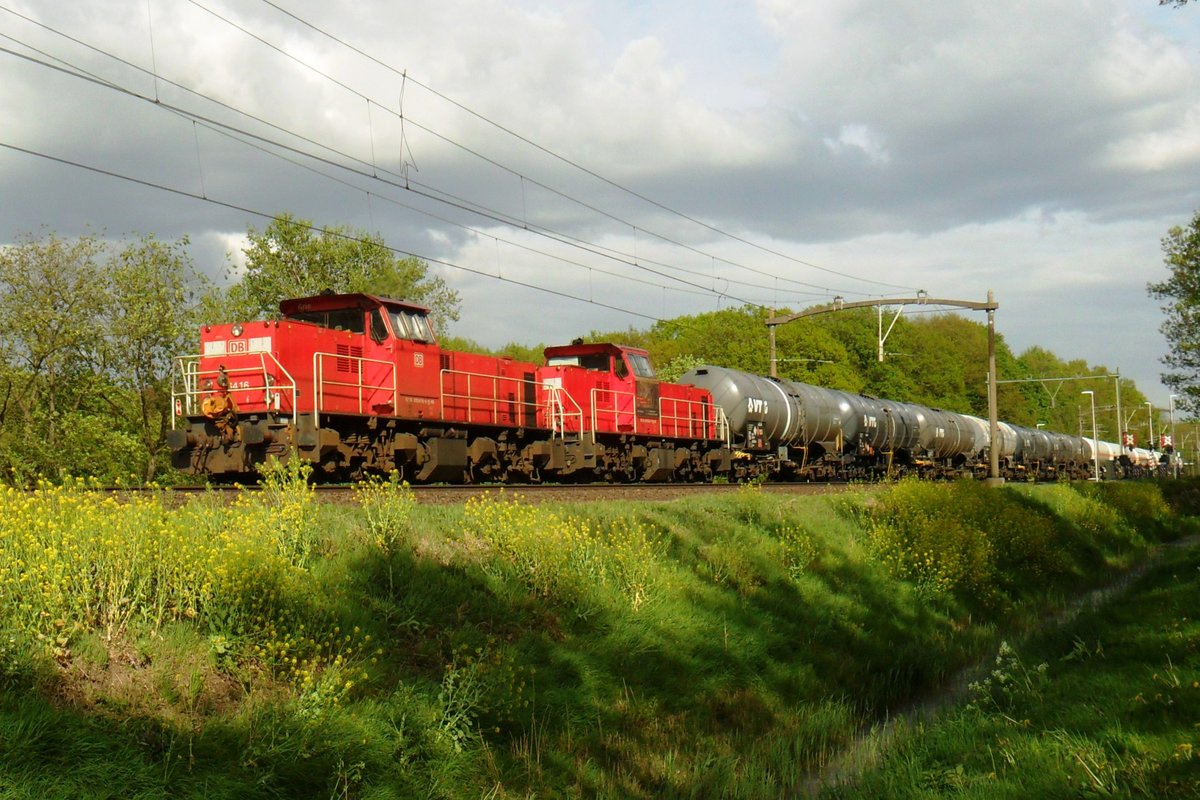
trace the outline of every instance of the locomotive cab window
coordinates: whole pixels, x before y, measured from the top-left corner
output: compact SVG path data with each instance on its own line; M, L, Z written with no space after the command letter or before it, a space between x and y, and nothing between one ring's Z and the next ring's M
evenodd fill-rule
M411 340L424 343L430 343L434 341L432 330L426 315L412 311L397 309L389 309L389 314L394 332L397 338Z
M548 359L547 365L552 367L557 366L577 366L588 370L608 372L611 368L611 357L607 354L599 353L597 354L558 356L553 356Z
M580 365L586 369L596 371L607 372L611 370L612 359L608 354L600 353L599 354L585 355L580 357Z
M312 323L321 327L337 330L342 330L362 334L365 329L365 316L362 310L354 308L324 311L306 311L296 312L287 316L289 320Z
M372 340L378 343L383 343L387 338L388 334L388 330L384 321L382 311L378 308L374 308L370 314L370 333Z

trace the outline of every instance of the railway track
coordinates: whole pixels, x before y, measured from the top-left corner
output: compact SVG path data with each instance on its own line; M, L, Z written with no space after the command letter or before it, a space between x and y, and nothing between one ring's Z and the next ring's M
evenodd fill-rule
M530 502L567 502L624 501L640 502L672 500L704 494L724 494L747 490L743 485L733 484L587 484L565 485L541 485L490 486L482 485L413 487L418 501L428 503L461 503L470 497L503 492L509 495L518 495ZM776 494L811 495L842 491L851 488L851 484L798 484L762 484L760 491Z
M530 503L554 502L561 503L613 501L634 502L665 501L707 494L724 494L748 490L744 484L601 484L457 485L418 485L410 487L417 501L426 504L456 504L465 502L472 497L503 494L520 497ZM775 484L765 483L756 490L772 494L813 495L839 492L862 487L860 484L834 483L809 483ZM221 496L231 500L243 493L261 491L257 486L218 485L214 486L180 486L165 490L180 500L206 494ZM322 485L313 487L317 498L323 502L356 503L353 485ZM116 495L163 491L158 489L125 488L100 489Z

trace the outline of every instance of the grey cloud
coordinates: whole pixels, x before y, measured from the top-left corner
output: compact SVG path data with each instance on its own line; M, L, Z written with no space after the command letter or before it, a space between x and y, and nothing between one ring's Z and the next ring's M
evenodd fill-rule
M1157 236L1200 205L1200 160L1159 136L1169 169L1138 155L1152 133L1183 131L1200 104L1197 52L1142 25L1130 2L941 4L903 0L882 5L759 3L760 17L720 4L661 5L623 17L586 2L561 10L499 2L361 3L338 7L306 0L289 7L492 118L673 209L836 270L918 286L955 280L955 265L1001 267L961 275L960 291L998 290L1013 333L1065 355L1119 352L1096 346L1089 314L1052 311L1059 299L1026 285L1054 257L1077 268L1097 261L1062 225L1041 223L1038 214L1082 214L1098 247L1120 250L1145 271L1158 266ZM486 220L378 182L342 174L346 187L195 127L154 107L1 55L0 111L8 121L1 139L269 213L288 210L319 223L378 229L394 246L481 269L541 263L493 243L488 256L472 234L387 202L411 204L474 227L491 227ZM161 72L362 158L399 170L401 80L260 4L231 3L223 10L378 100L374 108L187 5L152 1L158 65ZM489 165L410 125L403 131L417 165L413 179L537 225L693 266L704 258L654 241L652 231L769 271L839 290L847 281L735 244L564 166L410 84L404 93L407 116L518 170L529 180ZM198 260L224 259L216 232L237 233L265 221L243 212L164 194L6 151L0 153L0 242L44 225L67 235L89 228L194 236ZM451 270L445 274L463 288L466 318L454 331L483 340L567 339L580 328L618 328L638 321L609 310L547 298ZM27 2L28 11L148 67L150 59L145 2ZM1080 288L1079 299L1099 317L1129 324L1121 359L1152 364L1163 347L1151 308L1136 285L1110 280ZM722 300L677 298L648 304L645 292L616 282L607 287L614 305L656 313L695 313ZM70 46L58 52L148 94L157 88L146 77ZM587 277L570 267L540 273L530 265L527 275L585 293ZM0 16L0 31L45 48L61 46L54 38ZM508 308L537 303L538 327L511 331L512 318L497 311L497 297ZM687 32L714 18L735 35L704 37L704 50L689 51ZM223 118L228 114L160 83L161 96ZM605 217L537 187L540 180L620 218ZM1110 277L1130 267L1104 262L1094 268ZM619 270L611 261L575 252L573 256ZM1010 223L1011 243L995 232Z

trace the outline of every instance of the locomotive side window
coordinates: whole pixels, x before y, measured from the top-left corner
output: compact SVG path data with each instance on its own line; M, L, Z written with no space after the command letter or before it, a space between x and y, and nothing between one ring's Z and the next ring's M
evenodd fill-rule
M643 378L651 378L655 377L655 373L647 356L634 353L626 353L627 356L636 376Z
M372 340L378 343L382 343L386 340L388 333L387 327L384 322L382 313L380 309L376 308L371 311L370 316L370 333Z
M415 337L418 341L431 342L434 340L432 330L427 318L424 314L410 313L410 319L416 334Z
M412 339L412 333L408 325L406 316L402 312L395 310L390 310L390 315L393 329L397 338L404 339Z

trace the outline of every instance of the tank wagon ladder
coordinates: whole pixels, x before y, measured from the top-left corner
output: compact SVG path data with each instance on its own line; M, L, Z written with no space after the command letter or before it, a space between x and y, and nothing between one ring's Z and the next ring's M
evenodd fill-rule
M884 415L887 421L887 431L886 433L888 448L884 453L886 456L886 463L885 478L889 480L892 478L893 465L895 452L896 430L896 421L891 409L884 407Z

